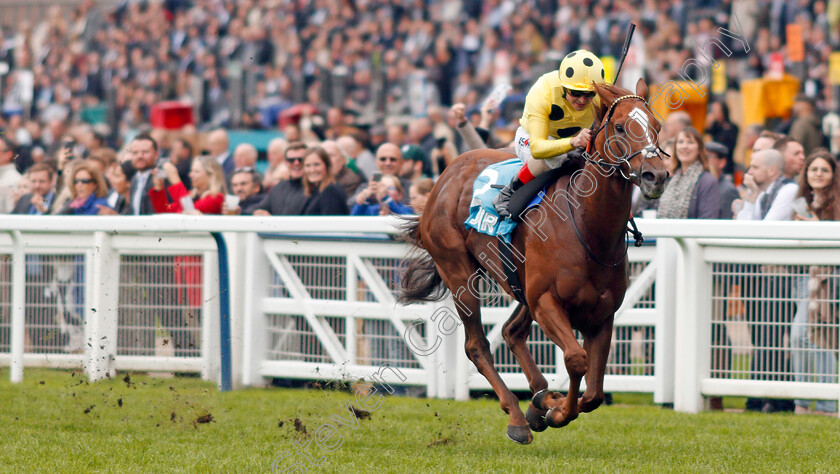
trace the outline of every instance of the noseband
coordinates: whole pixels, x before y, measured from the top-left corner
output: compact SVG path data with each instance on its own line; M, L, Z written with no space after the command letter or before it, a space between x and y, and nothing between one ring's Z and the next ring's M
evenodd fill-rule
M589 141L584 156L585 161L603 167L617 169L621 175L625 180L632 181L638 179L645 161L657 157L661 153L667 156L671 156L655 144L650 144L642 149L637 151L630 155L619 158L617 163L605 161L601 159L596 160L591 158L591 153L594 147L595 140L600 132L605 129L610 122L617 104L624 100L634 99L642 101L647 107L647 103L643 97L636 95L624 95L613 101L609 108L605 119ZM641 153L643 158L637 170L633 170L629 163L633 158ZM629 173L625 175L624 168L625 163L629 169ZM605 144L609 144L610 136L606 136ZM608 147L606 151L612 155L611 151ZM605 136L609 133L607 129Z

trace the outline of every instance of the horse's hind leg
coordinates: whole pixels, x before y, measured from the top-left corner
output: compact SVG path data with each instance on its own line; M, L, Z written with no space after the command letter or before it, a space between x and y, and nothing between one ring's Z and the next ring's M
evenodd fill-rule
M586 390L581 399L580 398L579 408L581 412L591 412L600 406L604 400L603 381L609 355L613 324L613 316L608 321L603 324L593 336L586 335L584 341L584 348L589 357L589 367L585 377L587 386Z
M469 287L468 280L472 272L477 271L477 265L471 263L463 265L448 259L439 259L443 263L438 265L443 279L457 301L456 308L464 325L466 339L465 350L468 357L473 363L481 374L486 378L499 398L501 407L510 416L506 435L512 440L521 444L528 444L533 440L528 423L518 404L518 399L507 387L494 366L489 344L487 340L481 323L480 312L480 304L477 294L473 294L474 290ZM457 274L456 278L450 277Z
M531 353L526 344L526 340L530 334L531 325L533 320L527 307L519 303L503 329L503 336L505 340L527 378L532 393L537 393L547 388L547 381L539 369ZM540 432L547 428L544 418L546 411L539 409L531 401L526 412L526 417L532 430Z
M545 420L548 425L555 428L564 426L576 418L579 412L578 405L578 399L581 380L587 371L587 353L580 345L574 335L568 316L552 295L547 293L542 296L538 301L535 313L536 320L547 336L560 347L564 354L564 361L569 377L569 389L566 398L553 393L549 393L539 399L535 398L534 403L539 408L548 410Z

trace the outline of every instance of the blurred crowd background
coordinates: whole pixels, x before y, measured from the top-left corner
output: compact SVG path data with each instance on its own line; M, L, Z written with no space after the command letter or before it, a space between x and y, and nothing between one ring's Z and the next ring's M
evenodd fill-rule
M496 84L509 84L514 88L491 120L501 144L512 137L525 95L537 76L557 67L564 54L584 47L603 57L619 57L628 21L639 25L623 73L626 86L643 76L653 86L678 78L679 69L690 57L709 63L698 50L710 38L718 38L734 52L728 58L717 50L716 59L725 65L725 86L709 92L704 106L720 100L729 104L733 121L746 135L738 92L742 82L766 76L775 53L784 56L788 72L798 74L799 89L815 101L818 115L837 109L829 74L829 55L840 46L840 1L777 0L613 1L544 0L376 1L187 0L100 2L90 0L54 5L34 17L7 16L20 20L3 28L0 61L9 67L3 77L1 125L22 149L19 172L42 155L54 160L60 138L69 133L82 149L89 148L92 131L103 137L107 146L119 151L135 134L155 126L155 106L169 100L188 105L190 118L173 123L179 133L188 136L197 152L208 148L201 132L220 127L230 130L265 130L294 135L287 127L302 123L315 134L306 140L330 138L348 130L368 149L381 137L390 138L382 128L394 124L406 129L418 116L431 118L437 138L458 139L445 131L447 106L463 103L477 122L482 102ZM803 60L794 62L786 58L788 24L801 24L805 48ZM749 38L749 53L719 30L722 26ZM263 159L266 146L257 146ZM419 141L406 133L405 141ZM694 127L706 127L702 119Z
M0 2L0 214L149 214L165 212L271 215L374 215L420 213L437 177L462 152L475 147L506 147L513 138L528 90L539 76L558 67L566 53L587 48L600 57L612 78L630 22L638 25L621 75L621 85L634 91L637 78L644 78L661 102L650 104L662 117L661 141L672 177L661 200L651 202L634 195L633 213L646 216L754 220L837 220L840 216L837 156L840 151L840 0L610 0L273 0L13 1ZM739 312L716 311L717 321L749 321L753 378L801 381L810 357L820 357L820 375L837 381L838 273L833 266L787 269L753 266L741 270L750 275L723 290L732 300L759 297ZM810 401L749 400L749 410L810 412ZM175 262L177 281L200 282L198 272L180 275L185 262ZM491 91L509 86L505 100L490 101ZM735 336L724 331L712 337L721 344ZM815 407L820 412L837 412L832 403ZM194 305L200 294L181 295Z

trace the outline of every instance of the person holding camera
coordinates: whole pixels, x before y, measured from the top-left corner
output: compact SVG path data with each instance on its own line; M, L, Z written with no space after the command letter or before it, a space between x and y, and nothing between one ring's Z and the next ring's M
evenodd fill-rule
M181 181L179 176L177 167L168 161L163 162L157 169L153 179L153 188L149 193L151 202L156 213L215 214L221 214L226 192L225 176L221 165L211 157L203 156L193 160L190 173L193 189L189 192ZM171 184L167 189L169 198L164 190L166 180Z
M404 194L404 189L396 176L390 175L382 175L377 171L372 178L370 185L362 192L357 197L357 202L351 211L351 215L356 216L370 216L396 214L414 214L413 209L409 206L400 203Z
M368 190L381 180L383 176L399 176L403 168L404 159L400 147L390 142L385 142L377 149L376 156L376 160L377 172L374 172L371 178L367 183L360 186L356 194L352 198L348 199L348 205L351 206L369 204L371 196L377 194L375 190ZM411 182L402 178L399 178L402 189L406 190L411 186ZM410 197L405 194L400 201L403 204L408 204ZM377 181L373 179L378 176Z

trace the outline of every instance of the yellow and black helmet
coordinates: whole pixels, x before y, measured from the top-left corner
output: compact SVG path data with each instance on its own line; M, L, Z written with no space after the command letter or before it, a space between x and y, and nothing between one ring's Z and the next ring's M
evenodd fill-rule
M605 83L605 74L604 67L600 59L591 52L586 50L578 50L570 53L563 59L559 68L559 75L562 85L568 89L584 91L594 91L594 83Z

